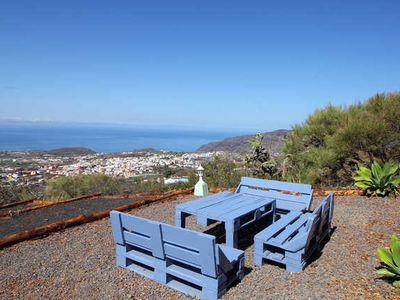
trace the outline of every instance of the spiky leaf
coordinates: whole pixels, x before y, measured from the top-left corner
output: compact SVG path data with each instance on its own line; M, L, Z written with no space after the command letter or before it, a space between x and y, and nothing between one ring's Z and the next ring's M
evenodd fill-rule
M385 248L381 247L379 247L376 252L377 255L380 260L384 263L390 266L393 265L393 259L391 254Z
M392 284L394 287L399 288L400 288L400 280L396 280L398 281L394 281Z
M390 246L393 259L394 262L396 266L400 268L400 243L396 235L394 233L391 237L391 242Z
M371 187L371 185L364 183L366 182L359 181L357 182L355 182L355 186L359 187L363 189L369 189L367 188Z
M383 268L376 270L375 273L381 275L385 276L386 277L394 277L398 276L394 273L385 268Z

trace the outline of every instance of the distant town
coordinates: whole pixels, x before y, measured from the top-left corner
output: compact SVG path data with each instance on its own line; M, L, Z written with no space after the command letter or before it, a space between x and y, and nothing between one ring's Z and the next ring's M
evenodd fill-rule
M97 173L101 173L112 176L127 178L137 176L156 175L159 170L167 167L173 169L192 169L197 167L202 163L210 159L214 155L222 152L177 153L147 150L149 151L138 151L115 153L98 153L79 155L56 155L52 153L41 151L6 151L0 152L0 176L2 184L25 185L23 186L41 185L45 180L62 176L70 176L82 174L87 175Z

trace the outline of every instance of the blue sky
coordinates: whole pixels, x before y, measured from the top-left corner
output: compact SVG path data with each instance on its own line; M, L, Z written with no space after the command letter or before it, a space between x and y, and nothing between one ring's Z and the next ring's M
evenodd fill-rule
M379 92L398 91L400 86L400 1L394 1L121 1L15 1L0 2L0 119L43 120L48 121L125 123L143 126L167 126L185 128L234 129L266 131L290 126L303 120L316 109L329 104L348 104L363 100Z

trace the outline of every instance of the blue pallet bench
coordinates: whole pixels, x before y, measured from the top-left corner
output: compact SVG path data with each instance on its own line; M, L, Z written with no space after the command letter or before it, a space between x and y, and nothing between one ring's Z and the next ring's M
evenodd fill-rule
M176 227L115 211L110 213L113 234L116 245L116 253L117 265L140 274L155 281L192 296L196 296L202 299L216 299L223 295L228 287L235 281L244 278L244 251L217 244L214 236Z
M286 270L292 272L298 272L303 270L307 261L314 252L320 250L324 239L331 235L331 225L333 214L334 194L331 193L311 212L304 213L299 211L292 211L287 214L280 217L276 222L254 236L254 265L261 266L265 260L286 265Z
M246 177L242 177L239 185L236 190L236 193L259 196L271 198L276 200L276 209L284 214L290 211L305 211L310 209L313 197L313 193L312 186L308 184L304 184L261 179Z

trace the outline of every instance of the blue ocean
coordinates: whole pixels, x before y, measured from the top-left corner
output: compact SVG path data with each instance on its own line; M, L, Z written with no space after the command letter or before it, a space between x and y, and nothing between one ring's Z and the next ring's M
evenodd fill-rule
M153 148L158 150L191 152L197 150L201 145L228 137L243 134L237 132L209 131L159 128L143 129L145 128L94 126L59 126L20 124L0 124L0 150L50 150L65 147L86 147L99 152L118 152L127 151L144 148Z

